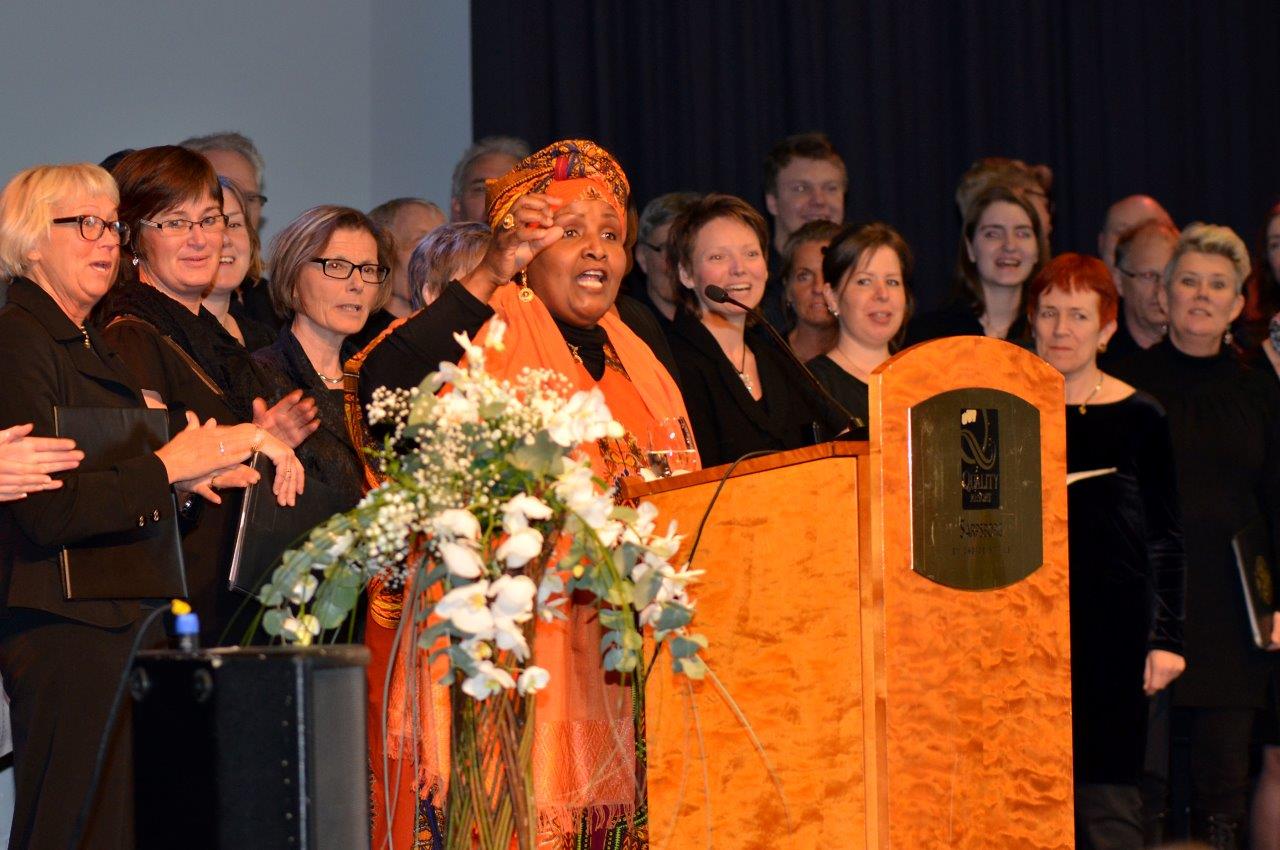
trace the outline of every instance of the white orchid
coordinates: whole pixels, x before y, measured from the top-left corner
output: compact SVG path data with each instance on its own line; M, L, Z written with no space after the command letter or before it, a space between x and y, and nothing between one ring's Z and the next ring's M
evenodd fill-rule
M453 333L454 339L462 349L470 365L477 369L483 368L484 360L484 352L483 348L474 344L467 333L463 332Z
M532 580L526 575L503 575L489 585L487 593L494 600L491 607L493 617L497 619L508 619L518 623L525 623L532 617L537 588Z
M328 548L328 556L336 561L349 551L355 540L355 535L349 531L336 536L332 541Z
M517 661L522 662L528 659L531 651L524 633L523 627L511 620L495 618L494 623L494 638L498 649L512 653Z
M462 578L478 578L483 572L484 564L477 551L472 545L450 541L441 541L437 547L444 562L450 574Z
M433 518L432 524L436 534L457 539L476 541L480 538L481 528L478 520L471 512L463 509L451 508L442 511Z
M561 407L555 412L546 424L546 430L553 441L567 448L606 437L621 438L626 431L610 414L602 391L596 386L589 390L577 392Z
M320 622L314 615L304 614L297 617L286 617L281 624L281 632L290 636L293 641L300 645L306 646L311 644L314 637L320 634Z
M462 683L462 691L476 700L482 701L493 695L514 687L516 682L508 672L488 661L481 661L476 664L476 672Z
M545 622L552 622L556 616L555 609L564 605L568 601L564 594L565 584L560 576L552 572L546 572L539 585L536 600L536 608L539 618Z
M489 348L500 352L505 350L504 340L505 332L508 326L500 319L495 317L488 322L488 329L484 344L486 348Z
M488 597L490 586L486 579L474 583L455 588L446 593L434 607L434 613L442 619L448 621L461 632L476 636L488 636L492 634L494 626L494 619L488 605Z
M313 597L318 587L319 581L313 573L308 573L300 576L286 597L292 602L298 604L309 602Z
M495 558L504 562L508 569L518 568L523 566L535 557L542 551L543 537L538 530L526 527L511 534L500 544L494 554Z
M552 509L541 500L526 493L520 493L510 499L500 507L503 513L503 527L509 532L514 532L527 528L530 520L539 521L549 519L553 514Z
M517 681L517 690L522 695L528 695L536 693L546 687L550 680L550 675L548 671L535 665L530 665L521 672Z

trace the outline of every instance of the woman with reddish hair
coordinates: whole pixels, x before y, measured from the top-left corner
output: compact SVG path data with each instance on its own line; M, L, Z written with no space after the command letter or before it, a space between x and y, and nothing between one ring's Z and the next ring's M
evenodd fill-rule
M1067 427L1073 728L1075 747L1077 848L1142 848L1143 824L1139 788L1145 752L1147 697L1167 687L1182 671L1182 609L1184 558L1170 433L1163 408L1151 397L1100 370L1095 359L1116 329L1118 297L1110 272L1099 259L1069 252L1050 261L1028 285L1027 315L1038 354L1064 375Z

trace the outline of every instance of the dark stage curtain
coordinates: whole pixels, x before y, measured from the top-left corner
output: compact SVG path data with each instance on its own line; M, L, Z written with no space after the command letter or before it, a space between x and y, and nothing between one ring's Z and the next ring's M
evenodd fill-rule
M1110 200L1139 191L1157 196L1180 224L1202 219L1235 227L1252 246L1259 218L1280 187L1280 4L1272 2L1116 2L1112 0L920 0L859 3L812 0L647 0L604 2L585 0L483 0L471 3L475 136L499 133L525 137L536 147L560 137L592 137L616 154L628 172L638 205L663 192L680 189L729 191L763 207L761 163L772 142L788 134L815 129L827 132L849 165L848 219L884 219L902 230L919 255L915 286L925 307L939 303L950 289L959 226L953 198L957 177L978 156L1003 155L1049 164L1055 172L1055 250L1094 251L1102 215Z

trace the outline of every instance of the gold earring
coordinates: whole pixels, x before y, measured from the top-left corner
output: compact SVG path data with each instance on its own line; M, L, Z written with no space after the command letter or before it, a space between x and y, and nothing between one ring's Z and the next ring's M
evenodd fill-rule
M534 294L528 285L526 272L522 269L517 275L517 280L520 286L518 297L521 302L527 303L533 300Z

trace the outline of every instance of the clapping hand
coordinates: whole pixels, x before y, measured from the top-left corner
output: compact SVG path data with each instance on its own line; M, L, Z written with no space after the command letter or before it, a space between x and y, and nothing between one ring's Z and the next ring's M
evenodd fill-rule
M61 488L62 481L51 477L52 473L66 471L76 468L85 456L70 439L30 437L33 425L29 423L0 430L0 502L23 499L30 493Z
M254 424L266 430L291 448L295 448L320 427L316 402L310 398L304 398L302 390L298 389L286 395L269 409L262 398L255 399L252 404Z

